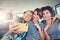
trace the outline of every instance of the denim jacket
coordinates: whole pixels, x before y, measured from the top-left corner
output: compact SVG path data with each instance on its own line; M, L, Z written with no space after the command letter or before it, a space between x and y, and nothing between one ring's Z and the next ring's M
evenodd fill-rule
M56 19L52 24L48 30L47 29L47 33L51 36L52 39L50 40L59 39L60 37L60 30L58 30L58 27L60 29L60 28L59 24L60 26L59 22L60 24L60 19Z

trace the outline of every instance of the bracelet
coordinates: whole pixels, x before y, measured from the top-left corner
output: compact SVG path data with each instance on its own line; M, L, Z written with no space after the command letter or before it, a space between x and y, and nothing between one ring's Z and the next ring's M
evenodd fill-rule
M41 32L41 29L38 31Z

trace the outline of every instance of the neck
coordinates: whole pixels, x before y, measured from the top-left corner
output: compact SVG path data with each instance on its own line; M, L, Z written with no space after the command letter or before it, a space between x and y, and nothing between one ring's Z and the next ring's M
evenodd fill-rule
M33 20L34 25L36 23L38 23L38 21L35 21Z
M52 22L52 19L48 19L47 21L46 19L46 24L52 24L53 20Z

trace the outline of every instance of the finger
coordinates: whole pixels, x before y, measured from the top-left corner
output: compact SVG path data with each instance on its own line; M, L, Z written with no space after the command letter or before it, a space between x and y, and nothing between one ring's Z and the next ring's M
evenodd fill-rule
M15 23L15 22L11 25L9 25L9 28L13 28L19 25L19 23Z
M17 27L19 25L11 25L10 24L9 29Z
M10 29L9 32L11 33L17 30L13 29Z
M53 19L53 23L56 18L55 16Z
M18 34L22 34L24 32L22 31L14 31L14 33Z
M14 30L18 30L19 28L17 25L15 28L11 28L9 29L13 31Z
M14 22L11 22L9 26L9 28L13 26Z

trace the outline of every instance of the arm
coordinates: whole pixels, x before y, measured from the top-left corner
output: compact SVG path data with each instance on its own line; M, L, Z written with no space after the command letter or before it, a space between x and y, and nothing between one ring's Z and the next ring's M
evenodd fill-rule
M47 24L44 29L44 33L46 37L46 40L51 40L51 39L47 32L46 32L49 27Z
M60 15L55 15L53 19L53 22L56 18L60 19Z
M13 23L9 25L9 32L7 32L6 34L5 33L1 40L5 40L6 39L7 40L15 39L12 37L15 36L17 34L21 35L23 32L17 31L17 29L19 29L18 24L15 23ZM14 33L14 34L11 33ZM15 33L17 33L15 34ZM14 35L15 34L15 35ZM13 35L13 36L12 35Z
M60 19L60 15L56 15L56 18Z
M59 23L60 21L60 15L55 16L59 19Z
M42 31L39 24L35 24L35 25L38 30L41 40L44 40L45 36L42 28ZM43 36L43 37L42 38L42 36Z
M9 32L8 32L5 34L4 35L1 39L2 40L9 40L13 39L13 38Z

